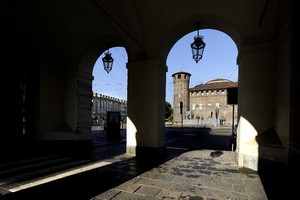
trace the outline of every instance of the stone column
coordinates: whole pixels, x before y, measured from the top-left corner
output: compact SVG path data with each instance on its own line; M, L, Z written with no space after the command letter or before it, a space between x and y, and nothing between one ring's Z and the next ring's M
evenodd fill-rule
M131 62L127 64L128 72L128 100L127 123L127 154L142 156L156 156L164 152L164 126L165 104L165 87L167 67L160 64L160 59L150 59L141 61Z
M243 166L254 170L258 170L258 159L260 155L259 145L255 138L260 134L274 126L274 90L275 92L274 83L274 47L272 42L258 42L254 44L243 45L239 53L239 115L238 134L237 149L239 166Z

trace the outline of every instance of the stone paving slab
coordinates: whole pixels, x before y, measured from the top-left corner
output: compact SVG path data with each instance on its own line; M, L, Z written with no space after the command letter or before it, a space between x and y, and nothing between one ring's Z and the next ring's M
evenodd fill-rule
M184 153L146 172L141 174L130 180L93 198L94 200L107 199L169 199L186 200L191 199L195 200L230 199L242 200L267 199L265 192L258 174L251 171L240 170L235 162L235 152L207 150L197 150Z

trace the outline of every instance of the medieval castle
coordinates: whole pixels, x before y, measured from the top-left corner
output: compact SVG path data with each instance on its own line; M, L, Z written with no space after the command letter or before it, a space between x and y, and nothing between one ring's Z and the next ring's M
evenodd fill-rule
M172 75L174 84L173 119L175 123L181 121L181 116L185 121L185 123L202 123L203 125L208 124L214 124L223 125L232 123L232 115L233 111L232 106L227 104L227 88L234 88L238 87L238 83L225 79L215 79L203 84L198 85L192 88L189 88L189 85L191 74L186 72L179 72ZM234 117L237 118L237 112L238 108L235 105ZM182 116L180 111L180 102L183 102L182 111Z

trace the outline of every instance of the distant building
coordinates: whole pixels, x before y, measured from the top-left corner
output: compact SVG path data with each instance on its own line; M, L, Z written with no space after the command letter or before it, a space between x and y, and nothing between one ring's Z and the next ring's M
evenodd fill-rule
M227 89L229 88L238 87L238 83L225 79L215 79L208 82L204 84L201 84L189 89L189 81L191 74L184 72L180 72L173 74L174 92L174 104L173 102L174 109L173 118L174 122L181 122L180 105L180 101L184 102L183 103L183 118L185 121L185 123L196 123L205 125L206 124L214 124L224 122L224 124L232 124L232 105L227 105ZM236 104L235 109L235 119L237 116L238 106Z
M92 109L92 114L93 124L96 125L102 125L106 122L107 112L108 111L120 111L121 119L121 123L126 123L127 111L127 101L105 95L94 93L93 95L92 104L93 102Z

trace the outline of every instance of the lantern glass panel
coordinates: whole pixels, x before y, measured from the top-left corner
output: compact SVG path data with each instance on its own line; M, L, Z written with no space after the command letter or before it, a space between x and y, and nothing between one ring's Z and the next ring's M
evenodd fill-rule
M112 58L110 53L108 51L106 54L105 52L105 57L102 58L103 62L104 69L108 74L112 69L113 61L114 59Z
M192 52L193 56L193 58L196 62L197 63L201 58L202 60L202 56L204 51L205 44L202 39L204 38L201 36L197 36L194 38L195 40L191 45Z

